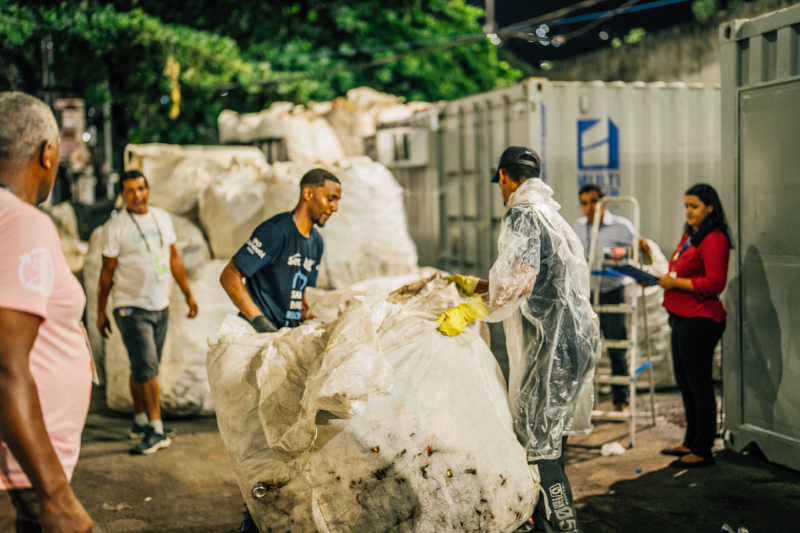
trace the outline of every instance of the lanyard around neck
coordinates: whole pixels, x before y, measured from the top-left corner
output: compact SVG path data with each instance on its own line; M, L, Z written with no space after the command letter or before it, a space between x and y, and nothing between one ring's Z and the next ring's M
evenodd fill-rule
M152 251L145 235L142 231L139 225L133 216L133 214L127 209L126 209L131 219L137 228L147 248L148 252L152 254ZM156 226L159 235L161 248L163 253L163 236L155 216L151 211L151 215Z
M691 241L691 237L687 237L687 239L681 247L675 254L673 258L673 263L677 261L682 254L686 251L690 245Z

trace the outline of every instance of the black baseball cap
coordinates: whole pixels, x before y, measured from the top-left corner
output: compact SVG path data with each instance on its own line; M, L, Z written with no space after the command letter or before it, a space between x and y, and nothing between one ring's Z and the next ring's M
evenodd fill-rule
M491 181L493 183L499 183L499 169L512 164L517 164L529 166L534 168L539 172L541 168L541 160L538 154L533 150L527 147L513 146L506 149L501 156L498 166L498 170L494 175Z

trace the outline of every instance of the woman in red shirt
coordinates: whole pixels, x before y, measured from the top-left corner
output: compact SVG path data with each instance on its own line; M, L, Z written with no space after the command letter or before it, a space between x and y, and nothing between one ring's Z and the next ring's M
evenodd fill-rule
M673 362L677 385L682 393L687 423L685 438L681 445L663 450L661 454L679 456L670 466L681 468L687 468L713 465L712 447L716 433L716 400L712 379L713 352L726 326L726 312L719 298L726 285L730 251L732 244L724 212L717 193L710 185L696 184L686 192L684 200L687 222L684 235L669 263L670 272L657 283L665 290L663 304L670 314L671 338Z

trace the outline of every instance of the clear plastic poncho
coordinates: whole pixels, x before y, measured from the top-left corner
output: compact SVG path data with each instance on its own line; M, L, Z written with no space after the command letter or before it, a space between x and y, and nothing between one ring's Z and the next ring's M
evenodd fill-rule
M553 190L539 179L530 179L522 183L509 200L509 207L503 219L498 245L499 255L490 272L490 299L486 321L503 322L509 358L509 399L517 437L526 450L529 461L560 458L562 435L589 433L592 428L590 420L594 396L592 383L595 367L601 353L599 322L590 305L589 270L579 238L559 213L560 205L552 199Z

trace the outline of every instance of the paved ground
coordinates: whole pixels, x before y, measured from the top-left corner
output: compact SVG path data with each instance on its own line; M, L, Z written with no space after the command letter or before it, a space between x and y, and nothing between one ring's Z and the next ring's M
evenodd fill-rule
M637 445L620 456L601 457L599 447L605 442L618 442L626 447L630 443L626 425L613 423L600 424L592 435L572 440L567 455L567 470L579 508L579 519L586 533L717 533L725 522L736 528L746 526L751 533L786 533L800 530L800 474L768 463L754 454L740 455L725 451L717 453L717 467L684 471L668 468L670 459L657 453L661 448L678 443L682 434L680 400L676 393L658 394L656 427L641 426L637 434ZM96 390L84 437L81 458L72 481L74 489L102 533L135 531L142 533L222 533L238 523L242 502L236 479L213 417L168 421L179 433L172 446L149 457L128 455L131 442L127 437L130 418L116 415L104 408L101 390ZM121 506L121 510L103 510L105 506Z

